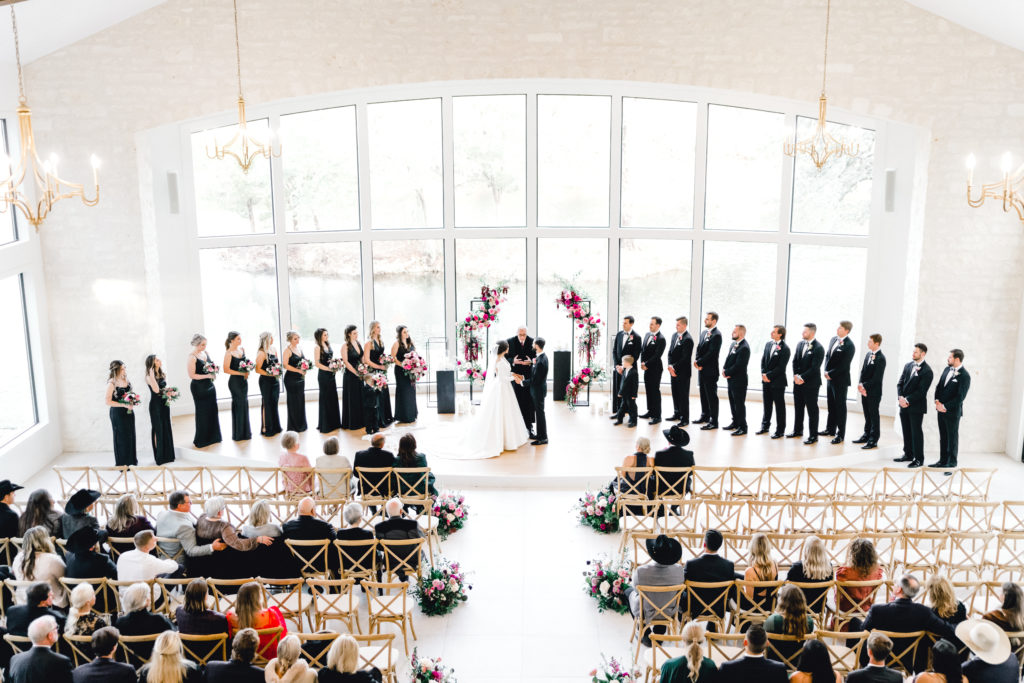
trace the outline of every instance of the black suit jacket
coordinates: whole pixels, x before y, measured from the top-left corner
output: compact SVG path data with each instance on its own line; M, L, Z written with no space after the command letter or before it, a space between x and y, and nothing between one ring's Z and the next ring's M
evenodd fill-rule
M72 683L72 663L69 658L54 652L48 647L35 646L27 651L14 656L11 660L7 678L12 683Z
M928 390L933 380L933 371L926 362L922 361L917 373L913 373L914 362L910 362L905 365L897 386L898 396L904 397L910 405L906 408L900 408L912 413L927 413L927 400Z
M804 381L804 387L817 389L822 384L821 367L824 356L824 348L814 339L809 343L803 340L799 342L793 356L793 371L794 377L799 375Z
M117 579L117 571L116 564L105 554L90 551L81 553L67 553L66 558L65 576L69 578L94 578L103 577L111 579Z
M729 383L738 384L748 384L748 368L750 356L750 349L749 345L745 339L739 341L735 348L731 345L722 369L722 374L727 376Z
M394 517L378 522L374 528L375 535L378 539L399 540L414 539L424 537L420 529L418 524L415 520L398 517Z
M971 379L967 370L962 366L947 383L947 376L953 372L953 367L947 366L944 370L936 386L934 398L942 404L950 416L957 416L962 415L962 404L969 390Z
M882 394L882 385L886 364L886 360L884 355L880 349L874 353L874 360L870 351L866 354L862 366L858 383L863 386L868 397L873 398L881 398Z
M251 664L246 664L239 660L232 660L227 662L219 661L211 661L206 666L206 683L265 683L265 671Z
M710 583L735 580L736 576L734 562L714 554L703 553L697 557L687 561L684 566L684 580Z
M114 625L124 636L137 636L157 634L167 630L174 630L174 625L165 617L161 614L157 614L146 610L138 610L117 618Z
M114 661L110 659L97 657L91 662L82 665L74 669L72 673L74 683L137 683L138 679L134 667L124 663Z
M719 374L719 357L723 341L721 333L716 327L710 331L706 330L702 331L699 342L696 347L694 362L702 368L698 373L706 378L717 378Z
M357 452L354 457L353 468L354 471L360 467L371 468L386 468L395 466L395 456L389 451L382 449L372 447L365 450ZM366 478L372 485L377 486L387 475L375 474ZM360 481L360 493L362 493L361 486Z
M19 530L19 516L15 511L11 510L9 506L0 502L0 537L5 538L20 537Z
M55 618L61 633L64 631L65 617L61 612L51 608L26 605L16 605L7 609L6 613L7 617L6 626L8 634L20 636L27 636L27 630L30 623L37 618L44 616L51 616Z
M336 537L336 531L330 523L309 515L300 515L282 525L283 537L290 540L321 540L328 539L333 541Z
M908 598L899 598L888 603L872 605L863 623L862 630L867 631L878 629L885 631L900 632L927 631L951 642L958 642L954 632L948 623L939 618L931 608L926 605L915 603ZM927 667L927 647L919 647L914 662L904 662L905 666L912 664L914 672L924 671ZM909 642L898 642L902 639L894 639L893 651L897 653L906 648ZM861 658L863 664L867 662L867 650L863 647Z
M791 352L784 340L780 340L777 345L773 339L765 345L761 361L761 373L769 378L769 384L773 386L788 386L786 371L789 361Z
M513 373L521 375L525 379L529 379L531 375L531 366L525 365L516 365L513 360L526 358L532 361L536 357L536 353L533 347L534 341L532 337L527 336L524 343L520 343L518 336L514 336L507 340L509 348L506 358L510 365Z
M622 374L622 378L619 390L619 396L631 399L636 397L638 393L639 381L638 372L635 365L630 368L624 368Z
M616 335L614 344L612 348L613 365L616 366L622 365L622 358L627 355L632 356L638 363L641 350L641 339L634 329L627 333L621 329ZM628 338L624 339L628 333Z
M825 371L830 377L829 381L838 386L849 386L851 382L851 374L850 369L852 360L855 356L856 348L852 339L848 336L840 342L838 336L834 336L829 343L830 352L827 351L824 366Z
M663 363L662 359L666 346L666 341L663 335L659 332L655 333L647 333L644 338L644 342L642 348L640 361L646 366L647 370L660 372L663 368Z
M674 468L689 467L693 467L695 464L693 452L678 446L671 445L667 448L656 452L654 459L654 466L659 467L669 467ZM666 485L676 486L677 482L682 478L683 474L665 474ZM691 482L687 480L687 491L689 492L691 488Z
M692 338L688 331L684 331L681 336L678 332L673 333L669 346L668 357L668 365L674 369L678 377L690 377L692 373L692 369L691 360L694 347L694 343Z
M850 672L847 677L846 683L903 683L903 676L899 671L885 667L869 666Z
M787 683L789 679L785 664L759 656L755 657L744 656L735 660L723 662L715 679L717 683Z
M530 392L535 404L543 403L547 393L547 388L546 383L548 372L548 361L546 353L540 353L536 358L530 383Z

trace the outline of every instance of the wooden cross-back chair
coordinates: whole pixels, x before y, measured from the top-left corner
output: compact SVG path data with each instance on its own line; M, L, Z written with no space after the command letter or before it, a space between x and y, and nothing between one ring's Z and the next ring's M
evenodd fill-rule
M686 499L682 500L663 500L660 509L660 517L656 522L665 533L678 531L683 532L690 532L698 528L704 503L700 500Z
M706 529L716 529L722 532L740 533L749 527L749 521L748 502L744 500L705 500L703 509L704 517L702 527Z
M310 467L278 467L278 482L281 488L279 495L292 499L300 499L306 496L313 496L316 490L316 474L314 469ZM255 493L253 497L261 497Z
M375 578L378 564L378 555L377 551L378 541L373 538L363 540L335 540L333 544L339 556L339 573L342 578L352 578L358 582Z
M860 500L842 500L833 501L830 507L830 520L827 528L834 533L859 532L867 530L870 526L870 520L874 517L876 503L872 501Z
M1001 512L998 530L1013 533L1024 533L1024 501L1003 501L1001 504Z
M210 591L214 598L216 606L216 610L222 613L226 613L235 609L235 605L238 590L243 585L250 582L260 582L255 578L223 579L212 578L208 578L207 581Z
M692 490L690 495L694 498L717 501L723 499L723 492L729 476L728 468L694 466L691 470Z
M320 579L308 578L306 583L310 590L313 602L313 612L315 619L315 629L324 630L329 622L335 620L344 622L350 633L360 632L362 628L359 619L359 607L355 600L354 588L356 583L353 578L337 579Z
M726 632L729 621L729 611L735 588L734 580L719 582L701 582L685 581L686 612L691 620L708 621L714 624L717 632L722 633Z
M982 573L989 567L999 567L995 562L996 550L996 534L990 532L954 531L949 534L949 539L943 557L943 561L949 569L951 579L961 578L968 580L981 578Z
M110 466L108 467L93 467L91 477L92 486L104 495L114 499L126 493L134 492L129 481L129 466Z
M786 581L800 588L804 592L807 605L807 612L812 618L817 628L825 628L829 607L828 600L829 596L835 589L834 579L826 582L806 582Z
M955 505L955 509L951 523L951 530L961 532L973 532L986 533L992 531L995 518L999 508L999 504L995 502L979 501L957 501Z
M258 666L265 666L269 662L271 650L276 651L276 648L283 636L284 628L280 626L261 629L256 629L257 636L260 638L260 645L257 649L253 662Z
M408 590L409 586L406 582L386 582L364 581L362 585L366 590L367 605L369 618L368 630L372 633L379 633L382 623L392 623L400 629L402 634L406 652L408 656L408 635L410 631L415 642L416 636L412 616L412 608L409 602Z
M809 500L793 502L790 507L792 520L791 527L785 531L797 533L820 533L824 529L830 529L831 502L823 500Z
M210 496L218 495L227 498L252 498L246 467L237 466L206 466L204 470L203 485L202 490L198 490L199 495Z
M840 496L847 499L876 499L881 486L880 482L881 476L877 470L869 468L845 468L843 475L844 492Z
M655 488L654 484L653 467L615 467L618 490L615 504L617 512L621 515L624 505L634 501L645 501L649 499L649 492L653 494Z
M977 501L987 501L992 480L996 473L996 469L971 468L958 468L953 476L954 482L954 490L956 499L962 501L972 500Z
M151 658L154 645L156 640L160 634L150 634L137 636L119 635L119 641L127 663L138 669L149 662Z
M619 547L620 554L629 544L629 538L634 533L656 533L660 527L659 514L662 508L660 501L650 500L636 500L623 507L621 512L620 523L621 535Z
M134 492L138 499L144 499L166 501L168 496L175 488L168 475L167 469L163 466L129 466L129 480L135 488Z
M686 498L692 486L692 468L684 467L661 467L655 466L653 470L653 497L661 500L677 501Z
M644 636L649 630L653 632L654 627L659 626L664 627L668 633L675 634L679 632L679 617L682 598L685 588L684 584L661 586L650 586L638 585L634 587L639 600L639 605L633 621L633 626L631 634L631 642L635 639L637 643L632 662L637 663ZM646 614L651 611L650 617Z
M744 533L754 533L772 529L782 531L787 531L793 527L792 504L789 500L768 500L764 501L750 501L747 507L748 513L747 525L744 529Z
M804 544L809 534L792 532L766 533L774 552L779 569L787 569L791 567L794 562L800 561Z
M1019 580L1024 574L1024 532L1001 532L996 533L995 546L995 564L1002 572L1006 572Z
M351 480L352 472L350 468L315 468L316 483L315 490L318 498L323 499L348 501L351 497Z
M300 641L301 657L307 661L311 669L326 669L330 649L334 642L341 634L331 631L329 632L305 633L294 633Z
M903 500L895 499L893 500L879 500L874 507L874 514L869 526L864 530L878 532L887 532L906 528L906 521L913 503Z
M87 466L79 467L56 466L51 469L57 474L60 491L60 500L68 500L78 489L95 489L95 478L92 471L92 467Z
M386 683L396 683L397 679L396 673L394 647L395 633L385 634L351 634L359 645L359 669L367 669L374 667L380 670Z
M175 621L177 607L184 606L184 590L192 580L191 578L172 578L156 577L155 582L159 589L160 601L160 609L170 620ZM215 600L208 587L207 603L209 608L215 605Z
M845 674L860 668L860 654L870 634L866 631L846 632L818 629L814 633L815 638L822 642L828 651L833 670Z
M921 468L921 474L917 483L919 487L916 492L919 500L926 501L953 501L953 477L957 468Z
M119 602L115 595L116 591L110 586L106 578L74 578L60 577L59 581L69 594L79 584L88 584L92 586L96 597L95 602L90 611L100 615L109 615L118 613Z
M80 635L62 634L62 638L66 646L66 652L70 653L74 666L77 667L87 663L93 660L94 656L91 644L92 635Z
M806 500L830 501L845 498L845 491L846 471L840 468L804 468L803 471L806 482L805 487L800 498Z
M331 551L333 541L329 539L315 540L299 540L285 539L284 543L299 564L299 572L303 578L316 578L327 579L331 571Z
M766 657L784 664L790 674L797 670L801 656L804 643L815 638L812 631L803 637L774 633L767 633L767 647L765 653Z
M904 532L902 536L902 544L903 553L897 562L904 572L931 573L941 563L943 555L949 541L949 535L945 533L921 532Z
M201 666L206 666L208 662L227 660L227 645L228 637L226 633L203 635L179 633L185 657Z
M749 550L752 534L748 533L742 533L722 532L723 543L719 550L723 556L736 558L735 567L737 571L743 571L747 568L747 564L749 557Z
M759 500L762 495L762 487L765 474L765 468L757 467L729 467L727 479L724 486L723 492L726 497L732 499Z
M745 652L744 644L745 634L713 632L706 632L707 656L720 668L723 663L735 660L743 656Z
M271 466L248 466L244 468L247 484L248 498L278 498L283 491L280 474L280 468Z
M384 577L390 582L395 575L403 575L407 576L414 575L418 578L422 578L422 555L425 538L395 540L383 539L378 540L378 547L382 553Z
M764 479L762 483L762 497L767 500L785 500L794 501L801 498L805 476L805 468L797 467L767 467L765 471Z
M732 627L738 630L745 631L745 626L756 624L763 624L774 612L779 590L786 582L781 580L767 581L752 581L737 579L735 583L736 589L736 603ZM746 595L746 588L752 589L753 597Z
M905 676L909 677L913 675L915 669L914 665L919 656L918 652L919 648L928 646L924 641L929 638L928 631L898 632L879 630L873 631L882 634L890 638L893 644L892 649L886 660L886 666L902 671Z
M676 657L685 656L685 650L682 646L682 636L678 634L665 634L651 633L650 638L652 646L645 656L644 682L659 680L662 664L668 660Z
M435 546L439 553L441 540L438 531L438 519L433 515L434 499L430 492L430 475L431 471L429 467L420 468L392 468L392 486L394 497L398 498L405 507L412 506L419 511L416 520L427 541L428 556L433 566L435 555Z
M261 583L268 607L276 605L284 618L294 622L298 631L303 630L302 623L304 618L312 630L314 622L312 597L304 591L306 584L303 578L268 578L260 577L256 579Z
M358 489L360 498L365 506L383 506L392 495L392 468L372 468L361 467L353 469L358 481Z
M913 501L921 487L919 483L922 476L921 468L911 469L892 467L882 467L876 487L876 499L887 501Z
M886 587L886 580L879 579L871 581L836 581L836 601L832 629L841 631L855 619L864 620L870 607L876 600L878 591ZM855 588L867 588L871 590L865 598L854 597L849 591Z
M942 500L918 500L910 505L904 528L905 531L920 532L940 532L944 533L949 531L951 518L955 519L956 503Z

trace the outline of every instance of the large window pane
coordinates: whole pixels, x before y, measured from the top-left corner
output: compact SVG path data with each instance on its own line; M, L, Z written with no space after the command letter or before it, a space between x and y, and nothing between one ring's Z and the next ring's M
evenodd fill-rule
M287 232L339 230L355 230L359 228L359 217L355 107L349 106L282 116L280 120L285 197L286 228Z
M775 231L779 229L780 198L783 164L783 137L784 115L776 113L710 104L708 118L708 137L705 218L705 228L711 229L761 231Z
M624 97L622 107L622 158L621 223L623 227L692 228L697 105L693 103Z
M868 235L869 228L875 133L871 130L828 122L828 131L838 138L858 147L859 157L844 156L830 159L820 170L806 154L797 155L795 159L792 220L792 232L858 235ZM812 136L817 124L817 118L797 117L797 140Z
M515 335L518 327L526 323L526 238L490 239L458 239L456 241L456 320L463 320L470 310L471 299L479 296L483 283L492 286L504 280L508 287L507 300L502 304L497 322L490 327L490 341L492 345L499 339L506 339Z
M373 273L375 317L382 324L382 336L389 350L397 325L406 325L421 354L426 357L427 337L445 337L445 289L443 240L411 240L379 241L373 242Z
M538 117L538 191L538 224L542 226L578 226L601 227L609 225L609 182L611 98L602 96L539 95L537 99Z
M202 249L198 252L203 296L204 330L200 331L208 340L207 350L212 361L221 366L224 358L224 342L229 331L239 331L248 358L254 359L259 346L259 336L264 330L273 333L279 353L286 345L278 336L279 324L275 248L271 246ZM219 373L215 382L219 398L229 397L227 373ZM258 383L250 376L249 395L259 394Z
M562 289L561 278L573 283L591 297L592 312L600 315L603 323L607 322L607 273L608 241L602 238L539 238L537 249L537 269L538 285L537 304L538 330L530 330L531 335L544 337L547 343L547 350L569 350L572 339L573 326L564 308L558 307L555 302ZM597 363L604 365L608 331L607 326L602 330L602 338L596 355ZM579 367L574 351L574 367Z
M0 280L0 316L5 326L4 334L0 336L0 355L4 360L4 386L0 394L0 448L37 422L36 401L32 379L32 365L29 347L21 275L13 275Z
M0 245L12 242L17 239L16 224L16 210L8 206L4 213L0 213ZM10 156L10 145L8 144L7 119L0 119L0 151L5 155ZM6 177L10 175L11 170L11 166L0 166L0 177ZM3 444L3 438L0 434L0 444Z
M764 344L768 341L772 326L782 322L774 319L777 248L776 244L706 241L704 245L704 269L702 275L702 307L699 315L694 315L693 334L696 341L703 324L704 313L713 310L720 315L718 326L723 335L723 348L719 364L724 364L734 326L742 323L746 328L746 338L751 348L751 358L748 370L750 386L760 387L760 359ZM726 386L726 379L720 378L720 386Z
M517 227L526 225L526 95L453 97L455 225L459 227Z
M304 339L312 339L315 329L325 327L333 338L332 346L338 347L343 337L344 326L354 323L365 335L362 314L360 242L352 242L289 245L287 253L291 320L290 328L298 330Z
M367 108L369 147L371 214L373 227L380 229L403 228L441 228L443 221L441 99L425 99L407 101L371 104Z
M208 158L207 149L212 151L216 144L224 144L236 133L237 125L195 133L191 137L196 210L197 233L200 237L211 236L240 235L274 232L269 160L259 156L252 164L248 173L244 173L235 159L229 156L220 160ZM266 118L247 123L248 131L253 135L265 139L270 135Z

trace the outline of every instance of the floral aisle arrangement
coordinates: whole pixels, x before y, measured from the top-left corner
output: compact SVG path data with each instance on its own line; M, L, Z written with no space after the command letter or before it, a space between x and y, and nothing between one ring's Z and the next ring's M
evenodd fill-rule
M420 657L415 647L411 659L411 683L457 683L453 669L442 665L441 656L434 659Z
M426 376L428 369L426 361L414 351L410 351L405 356L402 362L401 366L403 370L413 383Z
M141 404L141 398L139 394L133 391L128 391L120 398L118 402L126 406L128 413L132 413L134 408Z
M457 324L456 335L462 348L462 360L457 360L460 374L470 381L471 387L475 382L485 380L486 374L480 363L483 354L479 333L488 328L497 321L501 305L506 299L508 288L502 282L495 286L483 284L479 298L483 300L483 308L469 313L465 318Z
M614 503L618 494L610 483L607 487L595 493L588 490L577 501L575 510L581 524L588 526L602 533L612 533L618 531L619 525L619 519Z
M626 591L630 586L629 562L622 557L610 558L604 554L587 562L588 567L583 573L585 583L584 590L598 602L599 613L608 610L623 614L629 611L628 602L626 598Z
M566 388L566 401L571 411L575 411L577 399L580 393L586 389L591 383L603 380L605 374L604 370L598 367L587 366L581 369L576 375L572 377Z
M621 663L615 658L607 659L602 654L602 665L590 671L591 683L638 683L643 679L641 671L637 668L630 668L627 664Z
M176 387L165 387L162 391L160 395L166 406L170 406L172 403L180 398L180 390Z
M465 503L464 495L450 491L442 491L434 500L432 514L437 520L439 537L443 540L447 539L449 535L462 528L468 515L468 507Z
M466 583L466 578L458 563L452 563L442 557L434 566L425 571L412 590L412 594L416 598L423 613L429 616L444 615L450 613L461 603L468 599L467 591L473 588Z

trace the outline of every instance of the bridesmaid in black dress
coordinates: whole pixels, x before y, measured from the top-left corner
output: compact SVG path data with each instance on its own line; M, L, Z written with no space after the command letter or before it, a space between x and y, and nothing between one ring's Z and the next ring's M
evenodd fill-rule
M395 372L396 395L395 400L395 420L399 423L410 423L416 421L418 414L416 399L415 384L405 373L401 368L401 363L407 353L416 349L405 325L399 325L396 330L396 340L392 347L391 355L396 359Z
M276 350L273 346L274 339L271 333L265 331L260 334L260 347L255 359L255 371L259 376L259 386L262 398L261 413L261 425L260 434L265 437L272 437L282 432L279 416L279 403L280 383L279 378L282 371Z
M109 364L109 374L105 397L112 425L115 462L116 466L137 465L135 423L135 416L132 408L123 402L125 396L133 391L127 377L126 365L121 361L115 360Z
M171 425L169 404L165 400L162 392L167 386L166 376L162 368L162 361L154 353L146 357L146 381L151 393L149 405L149 412L151 423L151 439L156 465L164 465L174 461L175 457Z
M364 347L363 363L374 370L386 372L386 367L380 363L380 359L384 352L384 346L381 340L381 328L378 320L370 323L370 330L367 343ZM389 389L386 385L379 393L378 424L379 428L384 428L395 422L392 413Z
M337 430L341 425L341 419L338 394L335 374L337 369L332 368L333 351L329 343L329 334L325 328L319 328L313 333L316 344L313 351L314 364L318 370L317 376L319 389L319 409L318 430L322 433L327 433Z
M188 358L187 371L191 380L190 389L195 405L195 435L193 443L197 449L221 442L221 435L217 405L216 390L214 386L214 380L219 369L212 362L206 352L207 341L204 336L197 334L191 339L192 351Z
M307 429L307 422L305 408L305 374L308 368L308 363L299 347L300 337L299 333L295 331L288 331L285 336L290 345L283 351L285 375L284 373L284 383L286 391L287 415L287 427L288 431L303 432ZM306 364L306 370L301 367L302 363Z
M358 369L363 357L363 349L358 340L358 328L354 325L349 325L345 327L344 336L345 342L341 351L344 366L341 425L343 429L354 430L363 428L365 423L362 392L362 379Z
M241 338L238 332L230 331L225 342L226 351L224 359L224 372L229 375L228 385L231 396L232 430L232 440L239 441L251 439L251 432L248 407L248 380L249 372L243 365L247 366L250 361L246 358L244 348L241 347Z

